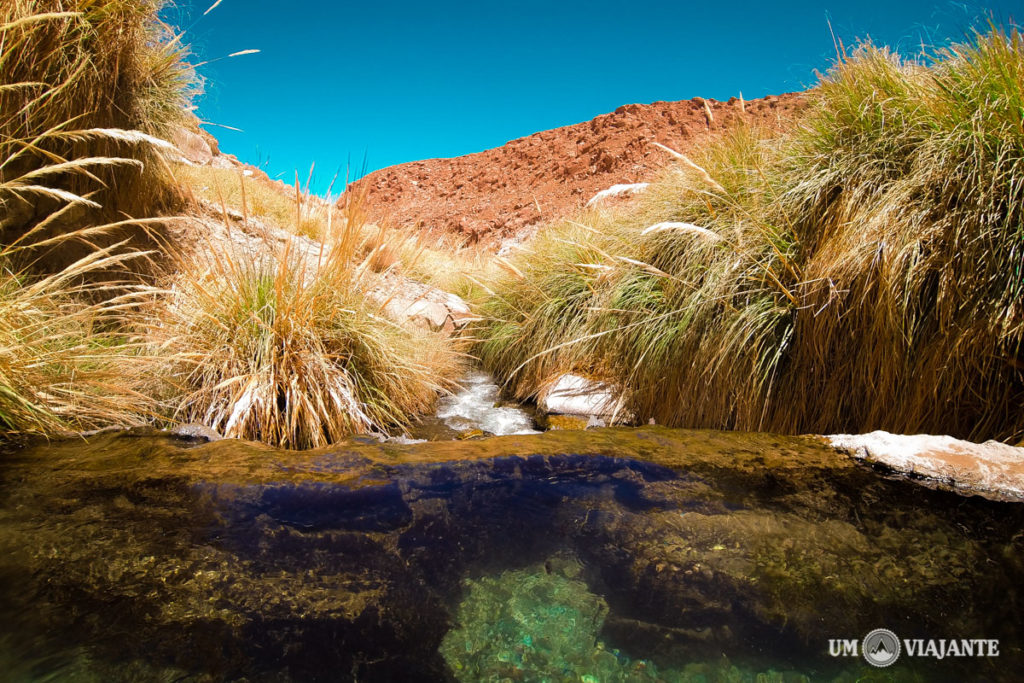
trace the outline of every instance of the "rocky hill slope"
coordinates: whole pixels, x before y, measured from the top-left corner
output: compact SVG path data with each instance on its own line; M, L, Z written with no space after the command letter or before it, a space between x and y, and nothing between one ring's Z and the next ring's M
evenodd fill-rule
M585 204L596 193L615 184L642 182L665 164L668 154L651 143L658 142L683 152L742 120L773 126L792 115L804 104L801 94L793 93L744 102L734 97L726 102L701 99L626 105L586 122L537 133L482 152L449 159L434 159L401 164L371 173L352 187L367 192L372 219L386 218L396 225L423 229L436 234L453 233L467 243L497 244L533 225L562 216Z

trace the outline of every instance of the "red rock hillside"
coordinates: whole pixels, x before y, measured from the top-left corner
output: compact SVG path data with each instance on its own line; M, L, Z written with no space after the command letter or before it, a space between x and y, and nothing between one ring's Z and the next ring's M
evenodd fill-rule
M481 242L494 245L532 225L563 216L584 205L594 194L615 184L643 182L667 162L668 154L651 144L656 141L683 152L743 119L773 126L793 115L804 104L802 94L793 93L744 102L732 97L727 103L698 98L686 101L626 105L586 122L537 133L494 149L455 158L411 162L375 171L356 183L353 189L366 191L372 219L388 219L393 225L420 228L435 234L450 233L460 236L467 243Z

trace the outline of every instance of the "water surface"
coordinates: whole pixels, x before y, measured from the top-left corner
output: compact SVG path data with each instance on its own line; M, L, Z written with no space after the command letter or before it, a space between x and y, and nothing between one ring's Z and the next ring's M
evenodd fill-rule
M1022 505L964 497L890 477L840 455L814 439L647 428L548 433L406 446L353 443L301 454L232 441L196 445L157 435L107 435L6 453L0 466L0 665L10 680L495 681L695 681L1018 680L1021 657ZM885 671L828 655L828 638L859 638L876 627L889 627L905 638L1000 638L1000 658L926 662L905 657Z

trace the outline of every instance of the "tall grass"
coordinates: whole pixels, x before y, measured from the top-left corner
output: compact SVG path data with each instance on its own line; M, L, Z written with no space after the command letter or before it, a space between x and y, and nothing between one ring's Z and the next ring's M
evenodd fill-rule
M126 312L149 294L145 291L120 291L116 297L109 296L110 285L86 285L79 282L92 271L115 265L137 255L97 251L53 275L38 277L12 270L6 262L7 250L0 252L0 436L41 434L47 435L74 430L87 430L106 426L139 424L152 416L155 405L146 395L145 358L136 354L139 347L118 331ZM81 303L87 298L100 298L100 303Z
M226 434L293 448L320 446L354 433L400 429L452 384L461 357L448 338L395 323L381 314L381 273L410 265L418 247L404 237L368 228L358 199L336 209L296 187L294 196L259 181L222 184L211 199L227 203L235 186L243 213L259 212L271 223L324 241L320 253L310 254L308 241L234 239L227 224L227 239L196 245L158 243L168 251L170 275L165 289L99 276L107 270L134 271L152 255L137 250L157 221L132 217L161 211L179 189L161 154L170 146L161 139L184 114L195 81L179 38L158 20L159 0L11 0L0 7L0 266L0 434L57 432L165 419L203 422ZM212 170L187 170L187 186L225 179Z
M552 374L573 369L613 379L625 390L635 416L673 425L797 432L859 431L882 428L900 432L933 431L968 437L1018 438L1024 429L1024 358L1021 295L1024 284L1024 47L1018 31L993 30L914 62L867 43L837 63L810 94L809 110L782 136L742 128L667 170L635 207L619 213L591 212L542 235L509 264L508 275L495 284L479 351L483 359L522 397L533 395Z
M332 223L340 225L349 219L349 213L361 211L366 202L365 189L348 189L337 202L310 194L307 181L304 186L297 178L292 188L255 174L247 176L238 169L207 166L180 166L173 169L174 176L195 204L199 200L245 213L265 223L316 241L327 239ZM369 224L364 216L351 216L359 229L358 241L352 247L363 257L371 257L368 266L376 272L389 271L467 298L480 297L479 276L491 266L489 256L482 248L461 246L450 238L428 236L424 233L393 226L385 220Z
M127 217L152 216L176 200L176 192L166 173L161 150L151 144L139 144L143 137L162 138L182 117L197 84L178 37L158 18L161 0L9 0L0 6L0 171L3 239L10 241L46 220L49 236ZM78 248L62 258L51 254L56 269L82 257L88 250ZM69 194L84 198L65 210ZM134 233L111 234L116 242ZM72 241L60 244L66 250ZM47 190L32 189L44 184ZM37 182L42 173L46 183Z
M327 200L310 194L296 181L295 187L291 188L256 174L246 176L241 169L209 166L182 166L172 169L175 179L193 200L204 200L218 206L224 205L270 224L317 241L325 236L331 206Z
M129 339L125 320L139 303L152 294L150 288L110 280L97 284L100 272L134 270L143 255L129 249L125 239L144 234L152 221L127 219L124 214L149 211L161 203L168 190L159 171L164 142L157 137L175 120L189 94L191 75L166 27L155 21L159 3L104 0L31 1L11 0L0 5L0 435L41 434L137 423L152 416L153 402L141 392L144 383L139 344ZM63 252L61 259L52 259L54 250Z
M353 433L387 432L405 427L418 414L430 408L440 392L450 389L461 359L452 341L441 334L404 326L386 318L365 292L374 286L373 253L362 252L362 231L355 206L327 232L321 253L298 252L290 239L273 251L251 251L228 243L179 257L168 300L157 308L147 335L165 359L160 373L171 385L168 403L175 419L205 423L227 436L259 440L286 448L300 449L327 445Z

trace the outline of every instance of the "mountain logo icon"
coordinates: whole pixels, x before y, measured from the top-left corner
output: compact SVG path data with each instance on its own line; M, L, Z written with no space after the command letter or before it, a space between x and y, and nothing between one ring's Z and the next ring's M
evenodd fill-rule
M865 660L870 664L876 667L887 667L894 663L899 657L901 650L900 642L895 633L887 629L875 629L867 634L862 641L862 653Z

